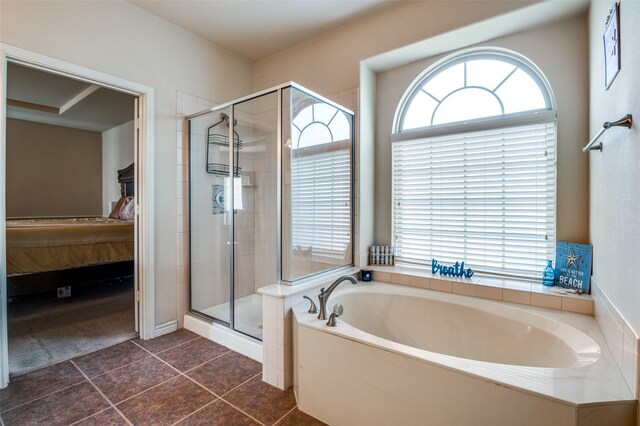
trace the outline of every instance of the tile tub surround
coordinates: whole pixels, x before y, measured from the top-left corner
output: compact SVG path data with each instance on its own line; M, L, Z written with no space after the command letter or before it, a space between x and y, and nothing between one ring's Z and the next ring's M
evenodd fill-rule
M368 266L367 269L373 270L374 280L384 282L487 299L593 315L593 298L589 295L580 295L564 294L559 287L547 287L526 281L506 280L475 276L470 279L452 279L446 280L432 274L427 269L398 266L393 267L375 266ZM263 297L263 380L268 383L281 389L287 389L293 384L292 347L292 333L291 308L302 301L305 295L312 298L318 305L319 288L328 286L338 276L360 272L359 267L338 272L329 276L320 277L298 285L273 285L264 287L258 290Z
M540 307L590 315L594 314L593 296L585 294L581 295L565 293L565 289L556 286L550 287L544 286L540 283L526 280L504 279L475 275L469 279L465 278L444 277L432 274L430 269L405 266L386 267L382 266L370 266L366 268L373 271L373 279L377 281L409 286L469 296Z
M186 330L181 330L147 341L137 339L14 378L6 389L0 389L0 425L54 424L61 425L169 425L173 424L196 425L291 425L296 424L321 425L324 424L298 410L292 391L282 391L260 382L261 364Z
M289 389L293 384L293 365L292 326L292 307L300 302L310 303L302 297L307 295L319 306L317 297L322 287L327 287L338 278L345 275L351 275L359 272L361 268L346 268L335 272L305 281L296 285L289 285L277 284L263 287L258 290L263 299L263 340L262 345L263 357L262 381L283 390Z
M640 351L640 340L637 333L629 324L616 308L596 280L592 280L592 287L595 309L595 316L600 326L616 362L620 368L625 379L636 399L640 399L640 358L638 355Z
M335 328L328 327L306 312L306 305L299 303L294 308L295 357L299 360L295 378L296 395L302 409L331 424L462 424L528 424L532 425L545 424L634 424L637 405L610 353L594 317L564 311L533 307L511 306L455 295L438 295L434 292L373 282L359 299L357 287L338 289L334 296L343 300L346 312L353 312L370 332L360 331L344 320ZM501 316L511 310L515 320L521 316L526 319L525 311L545 316L551 325L555 320L567 323L595 340L602 350L597 362L585 366L560 368L534 368L464 359L410 347L375 336L375 325L384 320L384 312L376 318L377 311L368 311L366 295L381 293L388 297L388 303L401 310L403 303L418 303L420 297L472 306L491 312L495 308ZM401 328L404 333L430 326L425 319ZM415 317L398 315L396 321L410 321ZM401 297L412 294L416 299L394 299L396 293ZM333 392L317 393L317 388L332 388ZM327 358L332 360L332 369L323 368ZM381 331L385 337L389 331L382 325ZM465 309L459 315L470 315ZM365 304L358 309L358 300ZM365 399L353 395L366 395ZM372 324L366 325L370 316Z

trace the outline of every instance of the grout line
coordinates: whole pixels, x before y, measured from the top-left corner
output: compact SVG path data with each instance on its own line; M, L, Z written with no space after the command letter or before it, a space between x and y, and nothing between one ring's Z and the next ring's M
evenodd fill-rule
M131 339L131 342L146 350L154 355L173 349L191 342L200 338L205 339L201 336L197 335L196 337L183 342L171 347L164 349L160 351L155 354L151 352L151 351L139 344L132 341Z
M9 409L2 411L2 413L5 413L24 406L49 396L77 385L83 383L84 379L84 377L83 376L83 380L79 380L79 381L67 386L61 388L41 396L25 402L15 406Z
M292 412L297 408L297 403L295 406L279 419L274 423L274 426L275 426Z
M150 353L150 355L167 365L176 371L180 374L184 375L189 378L186 373L190 372L204 365L221 357L233 352L232 350L224 346L227 350L219 355L206 361L191 368L182 372L166 361L141 346L140 347ZM159 352L158 354L163 353Z
M214 392L198 382L194 379L190 377L183 374L182 374L183 376L197 385L205 390L218 398L220 398L220 396Z
M221 398L225 396L231 392L237 389L255 378L261 375L263 373L257 373L257 374L251 377L243 382L237 386L233 388L221 395Z
M112 402L91 380L87 377L85 373L81 371L79 367L77 366L73 360L69 361L78 369L85 378L96 390L110 405L115 411L119 413L126 422L131 426L133 426L133 423L129 421L129 420ZM95 412L94 415L96 414Z
M184 374L188 373L212 361L216 360L221 357L226 355L232 352L233 351L229 349L229 350L215 357L196 366L184 371Z
M136 395L139 395L148 391L164 383L177 377L181 376L201 387L205 390L213 395L217 398L221 397L220 396L196 381L179 370L167 362L158 357L154 354L150 354L160 361L178 373L178 375L171 378L166 381L152 387ZM135 395L127 399L133 398ZM124 402L123 400L119 403Z
M70 423L72 424L68 426L71 426L77 424L83 421L100 413L104 412L114 407L110 406L106 408L83 418L73 423Z
M171 426L177 425L177 424L193 415L207 407L220 400L220 398L219 398L214 399L214 400L193 412L173 423Z
M210 404L218 400L220 400L239 411L260 424L266 426L266 425L244 411L222 398L214 392L184 373L180 371L165 361L158 357L154 354L150 354L155 357L176 371L181 375L202 388L216 397L211 403L207 404L194 412L194 413L190 413L188 417L203 408ZM241 386L263 373L258 373L249 379L239 385L231 390L225 393L225 395ZM209 362L222 356L232 351L230 350L219 356L208 361ZM151 352L144 348L143 349L150 353ZM150 388L141 393L147 392ZM190 369L186 371L191 371ZM176 379L174 378L168 380ZM205 363L201 364L202 365ZM198 367L193 367L196 368ZM155 385L158 386L160 385Z
M229 402L222 398L221 397L221 401L222 401L228 405L244 414L255 421L261 425L266 426L265 424L254 417L250 415L241 409L235 406Z
M146 356L142 358L141 358L129 363L113 369L102 373L96 376L93 376L92 379L94 379L105 375L123 368L131 366L131 365L146 359L146 358L150 358L150 356ZM79 365L77 368L80 369Z
M141 395L153 389L179 377L179 375L176 375L162 382L150 387L147 389L138 393L128 397L118 402L117 405L119 405L131 399Z

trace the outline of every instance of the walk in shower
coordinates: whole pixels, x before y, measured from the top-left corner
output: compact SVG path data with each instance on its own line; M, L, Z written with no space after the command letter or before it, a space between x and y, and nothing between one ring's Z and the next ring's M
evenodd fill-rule
M234 330L257 339L262 339L262 300L256 289L278 283L294 285L313 275L352 264L354 116L352 112L294 83L286 84L189 116L190 284L190 306L191 312L227 326Z

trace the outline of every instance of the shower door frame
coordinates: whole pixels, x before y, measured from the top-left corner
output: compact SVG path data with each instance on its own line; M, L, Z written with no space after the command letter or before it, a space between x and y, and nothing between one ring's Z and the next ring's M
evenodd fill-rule
M212 113L228 109L229 122L233 124L235 117L234 106L277 92L276 166L276 283L293 286L326 274L331 274L337 271L351 269L354 264L355 254L354 250L355 178L355 113L344 107L292 81L289 81L252 94L223 103L202 111L186 116L189 137L188 138L189 165L191 164L191 120ZM295 89L318 100L334 107L350 116L351 134L351 191L350 214L351 230L350 234L351 246L351 255L350 264L340 266L308 275L292 281L282 281L282 126L282 105L283 93L284 89ZM189 313L224 326L235 332L259 341L261 340L242 331L235 329L235 302L234 287L235 283L234 266L235 219L232 208L229 221L229 286L230 290L229 305L229 322L205 314L192 308L192 255L191 251L192 237L191 196L191 167L189 166L188 209L188 244L189 248L187 257L189 282ZM234 149L229 149L229 177L233 183L235 166ZM235 125L229 125L229 145L233 147ZM229 205L235 206L234 194L235 191L231 190Z

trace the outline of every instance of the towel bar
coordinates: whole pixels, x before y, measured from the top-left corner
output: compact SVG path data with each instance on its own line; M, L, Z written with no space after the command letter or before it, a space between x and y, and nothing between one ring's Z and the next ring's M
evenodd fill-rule
M626 116L616 121L612 122L605 122L602 128L590 142L585 146L582 149L583 152L587 152L593 150L602 151L603 146L602 143L595 144L598 139L604 132L612 127L618 126L622 126L627 128L631 128L633 120L631 114L627 114Z

